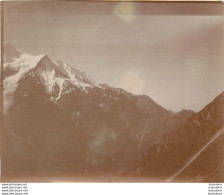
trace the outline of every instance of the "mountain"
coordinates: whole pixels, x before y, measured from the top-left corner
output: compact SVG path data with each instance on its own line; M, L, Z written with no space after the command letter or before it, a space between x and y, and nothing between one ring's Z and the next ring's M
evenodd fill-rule
M224 92L223 92L202 110L198 113L191 115L184 124L182 124L179 128L164 135L161 138L153 147L149 148L146 154L142 156L142 157L130 171L130 175L137 177L137 176L153 178L154 181L180 182L223 182L224 178L223 175L224 165L223 167L224 159L223 153L224 125Z
M4 181L43 181L43 178L47 178L51 181L69 178L73 180L96 178L111 181L124 175L129 170L136 165L154 144L160 140L163 135L177 128L191 116L194 112L185 110L175 114L163 108L146 95L134 95L122 89L109 86L105 84L97 84L89 75L74 68L61 60L54 61L46 54L34 56L17 49L5 42L4 49L3 86L4 84L3 132L2 177Z

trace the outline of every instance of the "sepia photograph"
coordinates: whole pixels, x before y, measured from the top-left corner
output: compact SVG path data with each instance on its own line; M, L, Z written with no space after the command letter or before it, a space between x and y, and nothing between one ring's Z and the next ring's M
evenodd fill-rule
M1 4L3 12L1 17L2 31L2 70L3 94L1 142L1 182L103 182L190 183L224 183L224 15L224 5L216 3L173 3L139 2L98 2L76 1L8 1Z

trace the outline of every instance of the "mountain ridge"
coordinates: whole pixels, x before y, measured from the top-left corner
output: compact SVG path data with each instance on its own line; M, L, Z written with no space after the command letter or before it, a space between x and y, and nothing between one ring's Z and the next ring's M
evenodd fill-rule
M102 87L106 85L102 84L98 84L85 72L81 72L78 70L69 65L65 62L62 60L53 60L46 54L42 54L35 56L24 52L15 48L11 45L8 43L4 42L4 68L3 73L4 79L12 74L9 73L11 72L15 73L17 72L23 67L28 71L36 67L40 61L45 59L52 62L52 63L57 66L53 68L55 68L61 72L65 77L72 79L79 78L87 84L86 86L90 87L93 86L101 88ZM108 85L106 86L112 88L116 90L120 91L121 88L112 87ZM147 97L149 98L150 97L144 94L142 95L134 95L137 96ZM164 109L163 107L156 102L150 98L156 104ZM127 93L131 94L123 89L121 89ZM9 57L10 61L6 59L8 59Z
M183 124L176 129L163 135L159 141L151 148L147 151L136 165L136 166L133 170L132 174L149 175L158 179L166 179L170 182L174 181L187 181L187 179L183 180L183 176L182 172L181 167L186 168L190 165L188 162L194 163L200 155L200 150L207 150L207 146L211 141L211 144L219 138L216 134L219 135L219 131L223 128L224 124L224 113L223 109L224 103L224 92L223 92L218 96L211 102L203 108L200 112L192 114ZM200 163L192 170L188 169L189 172L185 172L185 177L195 170L199 169ZM222 161L221 154L219 154L219 159L216 163L220 165ZM201 175L202 178L206 178L206 175ZM195 181L189 177L188 180ZM197 178L197 174L193 177ZM190 162L192 158L194 161ZM217 150L212 152L218 152ZM206 161L210 160L208 158ZM193 157L196 156L197 158ZM212 180L208 181L211 182ZM205 161L205 155L204 158Z

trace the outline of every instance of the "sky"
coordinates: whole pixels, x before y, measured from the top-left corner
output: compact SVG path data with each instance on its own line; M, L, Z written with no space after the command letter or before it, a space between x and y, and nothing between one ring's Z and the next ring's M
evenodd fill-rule
M97 83L106 83L114 87L122 88L137 95L146 94L159 104L165 108L177 112L183 109L200 110L217 96L224 91L224 29L223 4L197 4L151 3L117 2L85 2L63 1L51 2L5 2L4 40L15 47L35 55L46 53L53 59L62 59L70 65L89 74Z

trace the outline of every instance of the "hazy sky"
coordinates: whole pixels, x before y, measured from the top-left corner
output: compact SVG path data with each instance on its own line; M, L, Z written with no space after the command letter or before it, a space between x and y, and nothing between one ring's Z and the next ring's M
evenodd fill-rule
M220 13L223 9L223 5L179 4L169 4L117 2L78 2L67 1L63 2L31 2L19 3L7 2L5 12L5 40L16 47L33 54L46 53L54 59L62 59L72 66L87 73L99 83L106 83L112 86L123 88L135 94L146 94L163 107L177 111L184 109L200 110L224 90L224 18ZM215 14L218 9L220 15L208 14L210 12Z

